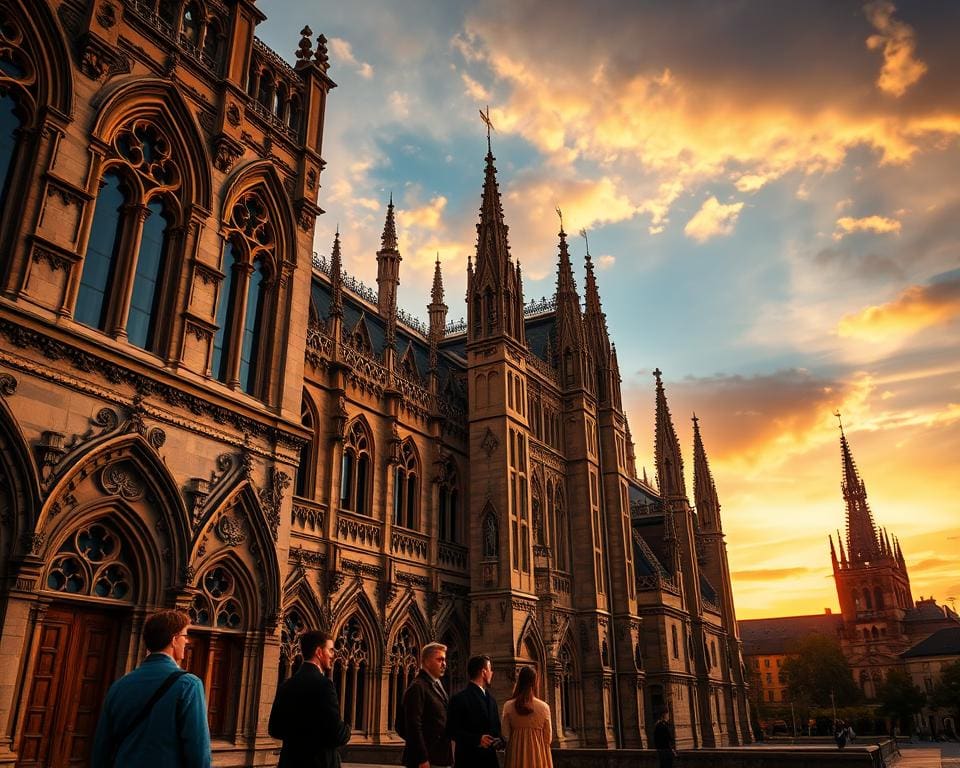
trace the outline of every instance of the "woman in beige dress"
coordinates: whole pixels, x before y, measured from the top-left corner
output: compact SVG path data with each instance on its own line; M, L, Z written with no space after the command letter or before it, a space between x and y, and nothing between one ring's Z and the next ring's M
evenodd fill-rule
M503 738L507 739L506 758L506 768L553 768L551 751L552 733L550 708L547 703L536 697L538 686L538 675L533 667L521 667L512 696L504 705L501 730Z

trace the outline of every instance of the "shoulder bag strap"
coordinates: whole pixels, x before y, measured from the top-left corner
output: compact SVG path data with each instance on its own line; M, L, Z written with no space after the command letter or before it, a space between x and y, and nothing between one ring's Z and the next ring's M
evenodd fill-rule
M176 670L168 675L137 715L129 724L122 734L115 740L114 755L114 763L120 748L124 742L134 731L149 715L154 707L178 679L188 673L184 670Z

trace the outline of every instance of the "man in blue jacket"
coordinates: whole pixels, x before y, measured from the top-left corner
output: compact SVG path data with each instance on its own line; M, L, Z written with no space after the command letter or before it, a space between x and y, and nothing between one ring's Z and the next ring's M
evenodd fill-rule
M187 632L191 617L181 611L164 610L151 615L144 624L143 635L148 654L140 666L112 684L103 705L95 737L91 762L92 768L110 768L114 766L136 766L140 768L210 768L211 750L203 683L199 678L180 669L188 641Z

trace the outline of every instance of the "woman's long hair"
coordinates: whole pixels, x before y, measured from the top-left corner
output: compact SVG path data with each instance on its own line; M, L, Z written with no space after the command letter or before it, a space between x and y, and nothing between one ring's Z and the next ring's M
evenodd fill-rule
M537 693L538 685L538 674L534 667L525 666L520 668L515 686L511 697L514 703L516 711L522 715L527 715L533 712L532 702Z

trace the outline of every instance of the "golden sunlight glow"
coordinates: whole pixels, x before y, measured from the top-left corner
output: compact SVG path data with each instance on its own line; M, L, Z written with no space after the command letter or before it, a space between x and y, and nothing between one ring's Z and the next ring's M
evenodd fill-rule
M836 331L842 337L848 337L873 342L883 342L892 339L902 339L928 327L948 322L960 315L960 278L952 281L925 286L910 286L892 301L887 303L868 307L858 312L846 315L840 321Z

